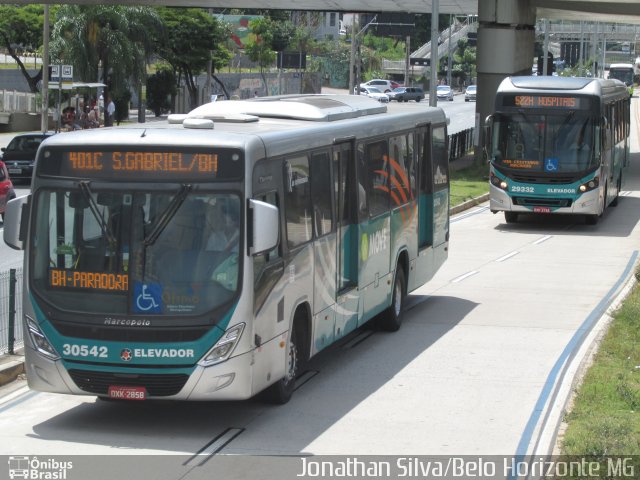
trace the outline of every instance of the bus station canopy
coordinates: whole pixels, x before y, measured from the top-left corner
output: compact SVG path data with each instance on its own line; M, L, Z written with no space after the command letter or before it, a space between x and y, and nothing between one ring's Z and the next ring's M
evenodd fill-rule
M48 82L48 88L50 89L73 90L83 88L99 88L106 87L105 83L95 82L89 82L91 83L83 82L62 82L61 88L58 82Z

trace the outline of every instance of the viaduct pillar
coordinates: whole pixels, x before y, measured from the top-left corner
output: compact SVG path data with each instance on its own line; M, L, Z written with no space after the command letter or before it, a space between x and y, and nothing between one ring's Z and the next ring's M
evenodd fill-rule
M478 135L476 145L476 162L481 162L483 158L484 140L482 133L485 117L493 112L496 89L505 77L513 75L530 75L533 63L535 36L535 8L531 6L529 0L479 0L478 5L477 64L478 93L476 108L476 129Z

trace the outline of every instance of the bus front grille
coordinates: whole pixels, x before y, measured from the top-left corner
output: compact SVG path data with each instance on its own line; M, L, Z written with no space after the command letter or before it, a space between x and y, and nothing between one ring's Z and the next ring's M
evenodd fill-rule
M529 197L513 197L513 204L521 206L530 207L541 206L558 208L565 207L571 207L572 203L572 199L566 198L551 198Z
M211 326L181 327L149 328L136 328L110 327L106 326L89 324L67 323L52 320L56 329L63 335L69 337L104 341L139 342L169 343L184 342L191 342L199 339L211 330Z
M511 177L514 181L522 183L545 184L570 184L575 182L580 177L576 177L576 175L564 175L544 176L532 174L510 174L509 177Z
M102 372L71 369L69 373L71 377L78 387L84 391L95 394L102 395L107 395L109 386L132 386L145 387L149 396L158 397L175 395L183 388L190 375L182 374L119 374L108 372Z

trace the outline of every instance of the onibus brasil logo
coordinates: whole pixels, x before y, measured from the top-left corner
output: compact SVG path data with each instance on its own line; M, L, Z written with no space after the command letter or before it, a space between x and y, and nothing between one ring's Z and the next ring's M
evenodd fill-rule
M27 456L9 456L8 462L9 476L10 479L58 480L67 480L67 472L73 468L73 462L69 461L60 461L52 458L40 459L35 456L31 457Z

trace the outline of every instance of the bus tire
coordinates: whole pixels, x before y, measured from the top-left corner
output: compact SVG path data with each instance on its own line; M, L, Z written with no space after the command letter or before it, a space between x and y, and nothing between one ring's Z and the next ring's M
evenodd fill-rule
M383 313L381 317L380 326L383 330L391 332L399 330L402 322L406 293L406 279L403 267L399 265L397 266L392 292L391 304Z
M506 223L516 223L518 219L518 213L510 211L505 211L504 214Z
M299 334L300 328L297 327L296 318L294 321L287 345L287 352L285 376L266 389L265 394L265 400L269 403L281 405L286 403L291 399L295 386L295 381L299 371L302 357L301 354L302 338Z

